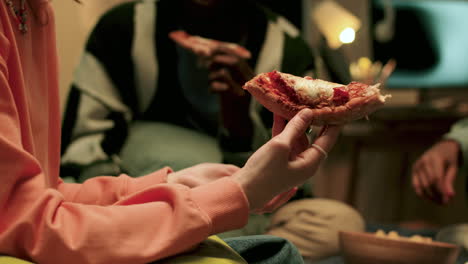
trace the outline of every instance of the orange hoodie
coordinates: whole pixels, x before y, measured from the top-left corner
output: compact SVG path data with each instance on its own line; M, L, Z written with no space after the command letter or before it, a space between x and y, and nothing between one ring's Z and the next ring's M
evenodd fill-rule
M81 184L65 184L59 179L60 138L60 117L54 23L51 5L45 0L31 0L28 9L29 18L28 22L29 32L23 35L18 31L16 22L4 0L0 0L0 254L6 254L40 263L146 263L185 251L213 234L241 227L246 224L248 216L248 202L241 188L227 177L193 189L177 184L166 184L166 177L170 169L164 169L140 178L133 178L123 175L119 177L98 177ZM36 16L31 13L31 5L36 11ZM13 0L16 7L20 0Z

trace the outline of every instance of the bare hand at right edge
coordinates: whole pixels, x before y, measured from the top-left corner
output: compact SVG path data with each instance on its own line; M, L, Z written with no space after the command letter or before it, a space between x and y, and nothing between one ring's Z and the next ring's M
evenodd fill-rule
M234 180L238 182L243 189L249 201L251 210L256 210L262 207L275 196L302 184L315 174L324 156L316 147L307 146L299 153L298 146L303 146L305 133L314 119L314 115L311 110L305 109L300 112L284 126L284 121L276 117L275 122L277 135L255 152L246 163L244 167L233 175ZM328 153L335 143L342 127L336 126L330 126L324 134L314 140L314 144L318 145ZM285 128L280 131L283 125ZM278 122L283 122L283 124L278 124Z
M418 196L429 199L437 203L446 204L454 197L455 193L453 186L458 170L460 146L455 140L442 140L434 145L423 154L414 164L412 168L412 184L414 189Z

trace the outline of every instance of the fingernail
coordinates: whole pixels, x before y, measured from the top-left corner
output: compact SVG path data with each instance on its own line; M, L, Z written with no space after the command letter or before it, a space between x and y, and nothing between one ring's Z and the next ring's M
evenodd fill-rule
M303 116L306 117L310 115L311 115L312 111L311 109L306 108L302 109L299 113Z

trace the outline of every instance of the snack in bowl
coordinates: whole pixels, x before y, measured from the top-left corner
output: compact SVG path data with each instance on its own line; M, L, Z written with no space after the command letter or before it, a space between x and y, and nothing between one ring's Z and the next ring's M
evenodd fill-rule
M380 229L375 232L375 236L380 237L394 239L407 239L411 241L420 242L424 242L428 243L432 242L432 238L430 237L426 237L419 235L413 235L409 237L401 236L395 231L390 231L387 233L384 231Z
M342 124L365 117L384 105L387 98L392 97L389 95L382 95L379 88L380 84L370 85L357 82L352 82L347 85L339 84L309 77L300 77L277 71L270 72L259 74L244 85L243 88L249 91L255 99L272 112L287 119L291 119L297 112L305 108L309 108L316 112L315 117L314 125Z
M403 237L392 231L387 234L380 232L376 233L339 231L340 249L346 264L440 264L454 264L458 256L460 250L458 246L453 244L435 241L429 241L428 239Z

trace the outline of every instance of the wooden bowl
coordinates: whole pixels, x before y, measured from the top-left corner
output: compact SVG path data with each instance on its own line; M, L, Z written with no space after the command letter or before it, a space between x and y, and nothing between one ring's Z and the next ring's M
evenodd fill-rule
M403 237L398 239L385 237L376 236L375 233L349 232L339 231L339 237L341 252L346 264L454 264L458 256L460 250L458 245L434 241L430 242L417 242Z

